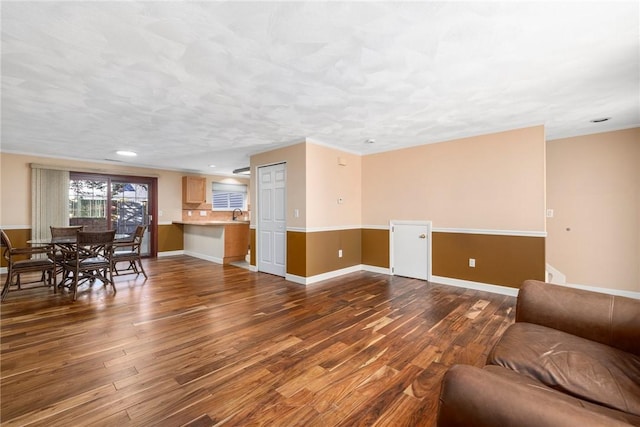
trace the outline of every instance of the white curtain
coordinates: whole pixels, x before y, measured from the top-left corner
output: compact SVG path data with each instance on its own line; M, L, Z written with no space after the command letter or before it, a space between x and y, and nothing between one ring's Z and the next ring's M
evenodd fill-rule
M51 237L50 232L50 226L69 226L69 171L61 170L55 170L42 168L32 165L32 179L31 183L32 193L32 205L31 238L41 240L49 239Z

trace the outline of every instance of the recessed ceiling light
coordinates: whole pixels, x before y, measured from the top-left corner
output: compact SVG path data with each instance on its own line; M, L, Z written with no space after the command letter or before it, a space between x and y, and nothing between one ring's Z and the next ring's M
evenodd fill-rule
M209 166L210 168L214 168L217 166L213 164L210 164Z
M137 153L136 153L132 151L120 150L115 153L122 156L133 157L137 156Z
M590 121L590 122L595 123L599 123L607 121L611 119L611 117L606 117L602 118L599 118L591 120Z

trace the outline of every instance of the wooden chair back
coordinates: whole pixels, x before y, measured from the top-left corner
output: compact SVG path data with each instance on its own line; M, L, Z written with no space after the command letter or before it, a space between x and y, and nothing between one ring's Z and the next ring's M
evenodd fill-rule
M53 245L39 245L27 247L14 247L10 239L4 230L0 230L0 240L4 248L3 255L7 263L7 272L6 279L1 292L1 300L4 300L13 285L14 287L13 279L16 279L15 285L19 291L22 287L21 274L26 273L38 272L42 273L41 278L38 282L42 282L45 287L53 286L55 293L57 288L55 273L55 264L51 259L53 256Z
M65 237L71 237L75 236L78 231L84 231L84 225L79 226L68 226L62 227L50 226L50 229L52 238Z

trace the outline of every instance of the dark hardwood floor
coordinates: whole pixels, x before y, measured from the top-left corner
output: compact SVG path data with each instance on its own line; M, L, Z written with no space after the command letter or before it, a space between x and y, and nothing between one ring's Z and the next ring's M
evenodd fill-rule
M1 305L1 421L3 426L211 426L215 425L234 426L434 426L441 378L446 369L454 363L482 365L491 346L513 319L515 298L362 271L305 287L268 274L254 273L235 267L225 267L183 255L144 261L149 277L123 276L116 278L117 294L99 283L82 286L74 304L67 290L57 294L45 288L10 293Z

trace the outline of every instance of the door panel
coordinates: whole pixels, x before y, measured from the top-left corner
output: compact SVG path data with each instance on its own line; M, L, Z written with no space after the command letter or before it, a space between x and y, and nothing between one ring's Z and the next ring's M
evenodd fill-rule
M286 219L285 200L285 188L276 188L274 192L274 217L275 221L280 223L284 223Z
M149 204L149 185L145 183L135 183L127 181L121 181L111 180L111 228L116 230L116 234L124 234L133 235L138 225L148 225L150 221L148 208ZM142 243L141 252L144 255L149 255L150 232L145 232Z
M259 199L258 204L258 241L259 253L257 254L258 270L284 277L286 272L286 164L280 164L258 168Z
M281 268L284 274L285 263L286 245L286 233L280 232L274 232L274 240L275 256L274 263L277 267Z
M272 202L273 197L272 196L272 189L262 189L260 193L261 194L260 205L260 217L262 221L269 222L273 220L272 215L273 211Z
M273 245L272 238L273 232L260 232L260 251L259 258L262 264L271 264L273 261L273 253L272 249Z
M148 225L143 240L141 254L155 256L157 249L157 226L154 222L154 214L157 210L157 179L149 177L132 177L116 175L105 175L86 173L70 172L69 199L70 217L69 225L84 225L86 230L96 230L115 229L118 235L133 234L138 225Z
M403 221L401 222L391 222L391 229L392 242L391 247L391 260L392 274L397 275L425 280L430 280L431 227L430 222L415 222Z

